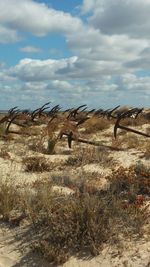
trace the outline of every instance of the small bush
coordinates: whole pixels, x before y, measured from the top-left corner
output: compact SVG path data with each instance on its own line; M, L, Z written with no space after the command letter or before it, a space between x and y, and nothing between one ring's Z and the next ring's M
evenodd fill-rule
M110 124L110 121L104 118L91 117L93 118L90 119L86 121L84 125L85 129L84 133L88 134L95 133L98 131L101 131L109 128Z
M33 248L44 257L55 264L60 264L64 262L74 253L86 250L89 254L94 256L99 254L103 243L110 242L114 239L116 240L118 237L117 233L125 235L140 234L143 225L143 221L146 220L146 213L141 211L136 205L132 205L125 208L121 197L114 195L109 191L102 194L88 194L85 190L82 193L78 191L73 195L64 197L56 195L52 195L51 188L48 194L47 186L45 186L47 199L43 201L44 191L38 190L38 194L29 209L30 212L34 221L35 229L38 235L40 234L40 239L33 244Z
M112 174L109 178L111 183L110 189L113 193L114 194L122 194L126 197L132 197L136 198L137 195L142 194L148 194L146 195L150 196L150 169L145 166L139 162L138 164L129 168L125 168L121 167L115 171L114 170Z
M9 159L12 157L10 155L5 147L3 147L0 152L0 157L4 159Z
M35 139L35 137L33 138L32 139L29 145L28 145L30 150L37 152L44 153L44 151L45 153L43 144L43 140L41 137L40 139L36 137Z
M146 209L141 207L143 203L143 199L137 194L149 194L150 188L150 170L139 163L139 164L128 169L121 168L114 172L110 178L110 186L107 191L91 192L84 182L81 191L81 182L78 186L77 190L72 195L60 195L52 190L53 182L48 179L34 182L29 192L24 190L20 196L18 189L6 182L0 184L0 213L5 220L9 220L11 212L15 210L19 210L23 211L23 215L29 220L32 231L34 226L34 240L30 234L32 244L32 248L52 263L57 264L62 264L73 254L86 251L90 255L94 256L100 253L102 245L107 242L119 242L119 235L132 237L142 234L143 225L147 220L148 215Z
M147 127L146 132L146 133L150 135L150 127Z
M4 123L2 124L0 124L0 136L2 136L3 135L5 131L5 127Z
M104 167L110 167L111 164L114 163L113 158L110 156L108 151L104 149L97 147L85 147L87 148L82 148L82 149L75 152L75 156L70 156L66 162L66 165L71 166L75 166L77 167L83 165L95 163L102 165Z
M148 123L148 121L145 117L141 115L142 116L139 115L136 119L132 118L126 118L121 121L122 125L127 126L142 126L144 124Z
M55 185L70 187L70 188L74 186L76 183L76 179L75 179L70 175L71 176L67 175L53 175L52 178L52 183Z
M127 147L127 148L132 149L132 148L136 148L140 147L142 143L140 139L139 139L137 135L127 134L126 136L122 137L122 143L125 143Z
M1 215L3 220L8 221L11 215L12 210L17 209L19 201L19 193L18 193L16 188L15 187L12 183L5 180L0 182L0 215Z
M41 172L48 171L52 170L53 166L52 165L54 164L46 162L46 159L43 157L27 157L23 159L23 163L25 167L25 171L28 172Z
M55 151L54 151L57 140L55 139L49 139L48 141L47 154L51 154L50 155L55 153Z
M144 154L145 159L149 160L150 158L150 143L148 144L146 144Z

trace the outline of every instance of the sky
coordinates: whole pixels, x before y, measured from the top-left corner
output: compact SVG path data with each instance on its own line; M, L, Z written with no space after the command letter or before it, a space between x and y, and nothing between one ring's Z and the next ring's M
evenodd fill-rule
M8 109L14 106L33 109L45 103L50 101L52 105L59 104L63 108L76 106L82 104L86 104L91 108L110 108L119 105L126 105L134 107L150 107L150 0L37 0L0 0L0 109Z

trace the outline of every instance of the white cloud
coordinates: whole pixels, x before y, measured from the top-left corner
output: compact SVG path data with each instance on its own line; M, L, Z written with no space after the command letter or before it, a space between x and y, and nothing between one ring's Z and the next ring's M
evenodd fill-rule
M29 46L24 46L26 47L22 47L21 46L20 51L27 53L38 53L42 52L42 49L38 48L39 47Z
M103 34L97 30L92 28L89 28L85 29L81 29L77 36L72 34L68 35L67 43L70 48L81 56L91 59L96 60L110 61L113 60L117 62L118 61L122 62L137 58L137 57L142 51L148 47L149 47L149 43L146 39L138 41L140 40L137 39L128 37L127 35L120 35L114 34L116 35L108 36Z
M31 0L6 0L4 1L0 1L0 22L7 25L11 28L18 30L29 32L37 36L44 36L50 32L69 32L73 30L79 30L81 23L80 19L73 17L68 13L65 13L61 11L57 11L53 9L48 8L45 4L41 4Z
M52 59L42 60L35 60L27 58L20 61L16 66L9 69L8 71L8 75L15 77L23 81L42 81L56 79L57 77L57 72L62 69L67 68L71 69L77 59L77 57L72 57L70 58L63 59L57 60Z
M83 4L81 9L83 13L83 14L88 12L92 10L93 9L95 5L95 1L93 0L83 0Z
M54 100L61 97L65 103L72 103L76 100L81 103L84 99L88 103L99 103L103 98L102 103L113 100L114 105L118 101L122 101L129 99L130 102L135 102L140 103L144 96L149 96L149 92L150 77L138 77L133 73L138 70L146 71L150 69L150 62L149 58L150 54L150 0L141 1L141 0L83 0L82 12L87 14L87 22L84 16L84 23L80 18L71 16L71 14L56 10L32 0L0 0L0 42L6 43L18 41L18 34L25 32L41 37L47 35L52 32L61 32L65 38L68 47L75 56L68 58L60 58L63 54L59 54L58 50L50 50L51 55L58 55L57 59L37 59L25 58L19 61L15 66L8 68L1 66L0 79L5 89L20 90L20 94L17 95L17 99L27 99L32 95L35 100L40 96L41 101L47 100L48 95ZM40 48L29 46L24 46L20 50L27 53L36 53L40 52ZM137 97L133 96L137 91ZM10 87L12 81L14 86Z
M68 46L79 59L71 70L69 66L64 66L64 73L68 71L68 76L72 72L73 77L82 76L83 74L83 79L88 75L107 74L114 74L117 72L123 73L126 68L130 68L130 62L135 62L142 56L138 57L143 50L148 48L150 43L149 40L141 39L140 43L138 38L129 37L126 31L121 31L122 27L127 26L130 20L126 19L125 21L120 17L121 22L116 22L120 30L119 32L114 26L115 20L111 21L111 14L107 17L107 11L112 12L112 16L114 16L114 8L116 8L116 14L119 14L118 9L125 13L129 6L137 8L140 4L140 0L117 0L113 1L109 0L85 0L83 4L83 8L86 12L92 10L94 14L90 18L91 24L95 26L94 20L94 16L100 12L98 19L104 20L106 19L110 27L111 35L107 35L107 31L102 27L103 23L98 26L97 23L97 29L84 24L80 19L64 12L55 10L50 8L44 4L41 4L31 0L5 0L0 2L0 21L10 27L17 30L26 31L38 36L42 36L52 32L60 31L65 35ZM20 49L25 52L40 52L36 48L28 46ZM149 4L150 0L145 0L144 11ZM31 71L31 75L25 75L28 76L34 77L34 75ZM127 29L130 33L130 28ZM62 67L60 72L63 72ZM29 63L28 67L32 65ZM45 67L44 71L40 71L45 73Z
M1 25L0 26L0 43L2 44L13 43L19 41L20 38L19 37L16 30L5 27Z
M140 92L142 96L143 92L149 95L150 97L150 92L149 88L150 84L150 77L146 76L148 77L139 77L133 74L127 73L128 74L124 74L121 78L120 76L121 83L122 81L123 88L120 89L124 90L123 89L129 90L135 92Z

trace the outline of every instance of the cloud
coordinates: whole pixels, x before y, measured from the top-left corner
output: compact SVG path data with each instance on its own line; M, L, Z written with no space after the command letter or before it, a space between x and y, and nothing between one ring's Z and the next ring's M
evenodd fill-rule
M43 51L41 50L43 49L32 46L27 46L20 48L20 51L26 53L39 53Z
M93 0L83 0L83 4L81 8L81 10L83 14L87 13L93 9L95 5L95 1Z
M89 23L96 28L101 30L105 34L111 35L116 34L126 34L131 37L138 38L150 38L150 32L149 30L150 26L150 0L140 1L142 0L100 0L102 1L96 0L84 0L82 9L86 12L91 11L92 13L89 19Z
M41 103L45 101L49 98L53 101L63 99L63 104L83 103L83 99L88 104L92 104L96 106L112 104L123 103L128 100L130 104L135 102L139 104L145 98L149 98L149 85L150 81L149 77L139 77L134 73L138 70L149 70L150 66L150 37L149 33L150 23L150 0L141 1L141 0L83 0L82 12L85 16L83 22L81 17L75 17L70 14L50 8L46 5L32 0L5 0L0 2L0 41L5 43L14 42L19 40L19 34L28 33L27 36L29 45L31 35L42 37L52 33L61 33L65 38L68 48L74 56L66 58L62 58L63 54L54 49L50 49L50 56L58 54L57 59L43 59L23 58L15 65L11 67L1 66L0 73L1 89L4 97L4 91L12 90L12 94L13 98L12 103L16 101L23 105L24 101L30 100L30 102ZM37 53L41 52L39 47L34 46L22 46L21 51L27 53ZM149 100L145 100L146 105ZM46 41L43 37L42 41Z
M10 29L4 26L0 25L0 43L2 44L13 43L19 41L20 39L18 35L16 30Z
M8 70L8 75L14 77L16 77L22 81L43 81L55 79L57 78L57 73L60 69L67 68L72 68L74 64L77 59L77 57L72 57L70 58L63 59L57 60L52 59L42 60L36 60L28 58L21 60L16 66L12 67Z
M38 3L34 1L30 0L5 0L5 2L0 0L0 22L4 25L8 25L9 27L14 29L32 33L33 35L40 36L44 36L51 32L69 32L73 30L79 30L81 23L80 19L72 16L68 13L65 13L61 11L57 11L51 8L42 3Z
M128 73L123 75L120 78L121 82L123 86L123 88L120 88L120 89L128 91L132 91L136 93L138 92L141 94L141 98L144 91L144 94L146 94L150 96L150 92L149 88L150 82L150 77L146 76L147 77L139 77L133 74ZM119 84L118 85L119 87Z
M129 68L134 71L135 70L143 70L143 68L146 72L146 70L150 70L150 58L146 56L142 57L141 57L135 60L127 62L125 65L128 69Z
M142 51L148 47L149 47L149 43L146 39L138 41L140 40L137 39L128 37L127 35L120 35L114 34L116 35L108 36L103 34L98 30L88 27L90 28L82 29L76 36L74 35L69 35L67 39L67 43L70 49L71 49L77 53L81 56L95 60L102 60L109 61L113 60L118 61L126 61L137 57ZM84 38L81 37L84 36Z
M130 6L132 11L141 5L139 0L117 0L113 1L109 0L102 1L94 0L85 0L83 3L84 12L92 10L93 15L89 17L90 24L85 24L79 18L71 16L70 14L55 10L43 4L30 0L5 0L6 3L0 2L0 21L15 31L26 31L37 36L43 36L48 34L51 32L62 32L65 36L68 48L79 58L71 69L68 65L58 69L58 74L66 74L68 70L68 75L70 78L79 76L81 78L83 74L83 79L87 76L94 75L95 78L98 75L108 75L117 73L115 72L123 73L125 69L130 68L130 63L138 60L141 52L149 47L149 41L144 39L139 42L139 38L131 37L123 30L127 27L131 20L121 18L117 23L118 26L114 26L115 20L113 16L120 14L127 12ZM26 72L26 77L34 78L34 71L40 67L36 67L33 69L33 64L28 64L24 69ZM36 48L26 46L20 49L24 52L41 52ZM40 70L41 75L49 75L44 72L49 69L45 66L43 71ZM150 0L145 0L144 5L145 10ZM28 67L32 70L29 75L27 68ZM96 18L97 14L100 21L100 23ZM128 27L128 32L130 32L130 27ZM109 31L105 30L108 26ZM108 17L108 11L111 12ZM98 22L95 24L94 20ZM105 19L107 23L105 24ZM119 27L119 32L117 27Z
M122 75L110 76L100 76L96 79L92 78L88 80L78 79L66 80L64 75L59 79L54 78L41 81L29 80L21 80L20 77L15 77L14 80L1 80L1 74L0 77L1 82L0 85L0 89L1 95L0 104L1 108L11 107L19 104L19 107L26 108L30 107L35 108L40 105L48 101L52 101L52 103L61 104L62 107L69 107L78 105L82 104L86 104L90 107L103 108L113 107L118 104L122 105L127 104L133 106L149 106L149 102L150 92L149 87L150 81L150 77L139 77L131 73L127 73ZM6 74L6 68L5 71Z

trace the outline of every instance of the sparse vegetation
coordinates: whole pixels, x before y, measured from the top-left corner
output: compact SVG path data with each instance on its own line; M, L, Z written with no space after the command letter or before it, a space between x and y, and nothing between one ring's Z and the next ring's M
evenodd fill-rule
M150 196L150 168L144 166L142 163L138 162L134 167L134 165L129 168L125 168L121 167L112 173L113 174L109 177L111 184L110 188L113 193L118 195L123 193L124 196L135 200L137 195L143 194L146 195Z
M10 159L11 158L9 153L6 148L7 147L3 147L0 151L0 157L4 159Z
M145 146L144 156L148 161L150 158L150 143Z
M122 124L126 126L142 126L143 124L147 124L148 122L148 120L142 115L143 116L139 116L135 119L131 118L127 118L122 121Z
M80 149L82 150L78 150L73 154L75 154L74 156L70 156L66 162L66 165L72 166L76 166L77 167L82 165L82 166L87 164L96 163L101 165L102 166L106 167L110 166L115 163L114 162L113 158L112 158L107 150L102 148L96 147L98 148L92 147L88 147L84 148Z
M140 146L140 141L138 137L136 136L130 135L129 134L127 138L126 136L126 140L128 148L136 148Z
M21 128L22 132L28 132L29 135L8 134L5 139L1 139L1 147L0 156L1 168L4 174L8 175L8 179L1 179L0 184L0 215L1 221L15 227L19 227L20 223L24 218L31 234L29 238L32 250L38 253L56 266L65 262L70 256L75 255L81 256L82 252L86 252L87 255L92 256L98 255L101 251L104 244L120 244L120 239L133 238L140 238L144 232L150 214L148 209L150 193L150 170L148 164L150 157L150 147L145 137L129 133L125 130L118 131L120 138L114 139L112 135L115 119L109 119L92 116L84 121L86 113L79 114L77 109L77 115L81 115L77 120L73 112L73 121L67 120L63 113L57 115L61 117L59 121L56 116L48 118L45 114L35 116L34 121L30 120L29 126ZM138 121L128 118L121 121L121 125L132 126L142 126L149 135L149 127L145 128L147 121L140 116ZM100 146L87 145L87 143L80 142L85 139L91 141L95 138ZM72 149L67 148L66 139L69 143L72 135L76 141ZM134 155L134 164L128 161L128 155ZM123 156L122 167L118 159ZM21 183L16 180L22 179L22 174L25 181ZM119 153L115 149L109 150L109 147L114 148L118 148ZM22 123L23 117L17 122ZM83 118L84 124L80 123Z
M19 192L11 185L5 184L1 184L0 189L0 195L1 203L0 212L5 220L10 218L12 210L19 208L20 212L25 213L32 226L34 223L34 229L39 237L36 241L32 243L32 248L40 253L48 260L53 263L58 264L65 262L69 256L80 251L86 250L89 254L94 256L99 254L103 243L119 240L119 234L132 236L142 234L143 221L146 221L148 216L147 211L141 208L145 198L137 198L138 194L149 194L149 185L145 185L145 181L150 181L149 170L140 165L127 169L120 169L112 174L110 178L111 183L109 188L106 192L101 191L97 192L87 191L86 185L83 191L76 189L73 195L62 195L54 193L52 189L53 185L51 181L46 180L39 183L33 183L31 191L27 194L27 190L19 199Z
M112 123L105 118L100 118L94 117L90 119L84 124L85 129L84 133L88 134L92 134L97 132L100 131L107 129L108 129L111 124Z
M44 157L27 157L23 159L23 163L25 167L25 171L28 172L39 172L50 171L53 167L53 165L47 162L46 161Z
M5 221L9 221L10 215L11 217L11 212L17 209L20 201L19 193L17 188L16 187L12 182L13 181L7 180L1 180L0 183L0 213L1 219L3 219Z

